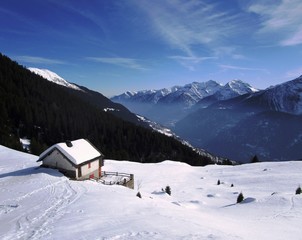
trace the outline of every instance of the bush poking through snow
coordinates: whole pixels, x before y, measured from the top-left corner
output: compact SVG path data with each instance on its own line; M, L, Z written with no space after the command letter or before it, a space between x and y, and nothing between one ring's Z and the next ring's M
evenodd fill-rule
M220 185L220 180L218 178L217 185Z
M171 195L171 189L169 185L165 187L165 192L169 195Z
M296 194L301 194L302 192L300 185L296 190Z
M231 187L234 187L234 184L232 182Z
M241 203L244 199L244 197L242 193L242 192L238 195L237 199L237 203Z
M260 161L257 155L256 155L251 159L251 163L256 163L260 162Z
M136 195L137 197L142 198L142 197L140 192L139 191Z

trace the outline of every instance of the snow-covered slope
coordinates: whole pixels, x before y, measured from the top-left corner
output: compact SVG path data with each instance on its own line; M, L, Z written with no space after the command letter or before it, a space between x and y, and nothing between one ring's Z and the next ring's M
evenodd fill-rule
M192 167L183 163L167 161L157 164L143 164L124 161L105 160L104 170L134 173L136 191L120 186L106 186L93 181L71 181L55 170L39 168L36 162L38 157L11 150L0 146L0 183L1 187L0 202L0 239L114 239L217 239L228 239L232 240L247 239L272 239L276 240L293 239L299 239L301 233L302 211L302 196L295 194L295 190L301 182L301 174L302 162L262 163L234 166L222 166ZM236 204L237 195L242 191L245 198L242 204ZM171 188L171 196L161 192L168 184ZM143 198L135 197L138 187ZM217 185L218 178L222 184Z
M29 68L27 69L34 73L41 76L46 79L59 85L60 85L77 90L81 90L79 87L74 84L70 83L55 73L49 70L45 69L31 68Z

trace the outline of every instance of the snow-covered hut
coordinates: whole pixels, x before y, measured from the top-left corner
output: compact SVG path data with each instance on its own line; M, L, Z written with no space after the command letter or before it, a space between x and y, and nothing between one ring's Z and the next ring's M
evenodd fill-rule
M101 177L101 168L103 165L103 159L104 155L95 148L88 140L83 139L79 139L74 141L67 141L63 143L59 143L52 146L43 152L39 157L38 162L41 161L43 162L42 167L48 167L57 169L64 174L70 178L80 180L92 178L97 178Z

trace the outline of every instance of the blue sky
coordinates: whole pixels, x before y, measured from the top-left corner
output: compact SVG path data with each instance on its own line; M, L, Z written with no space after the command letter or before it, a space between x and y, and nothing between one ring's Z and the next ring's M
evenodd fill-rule
M67 80L100 92L107 96L111 96L130 90L156 89L198 81L215 80L224 84L233 79L241 79L258 88L265 88L297 77L302 74L302 0L244 0L88 0L26 0L2 0L0 6L0 51L25 66L32 67L45 68L55 72Z

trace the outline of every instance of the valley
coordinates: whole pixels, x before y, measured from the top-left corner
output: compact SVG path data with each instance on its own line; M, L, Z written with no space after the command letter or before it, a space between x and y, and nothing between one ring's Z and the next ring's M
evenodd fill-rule
M248 84L238 80L231 81L224 86L213 81L189 84L183 87L173 87L165 91L161 90L145 91L129 94L122 94L111 99L123 104L134 112L145 113L149 118L167 126L180 137L190 143L195 147L205 149L214 155L228 158L240 163L248 163L255 154L263 161L273 161L297 159L301 159L302 140L301 136L302 130L301 124L302 118L301 112L302 100L302 77L262 90L255 89ZM159 93L166 93L162 97L158 99ZM154 100L149 100L152 95Z

